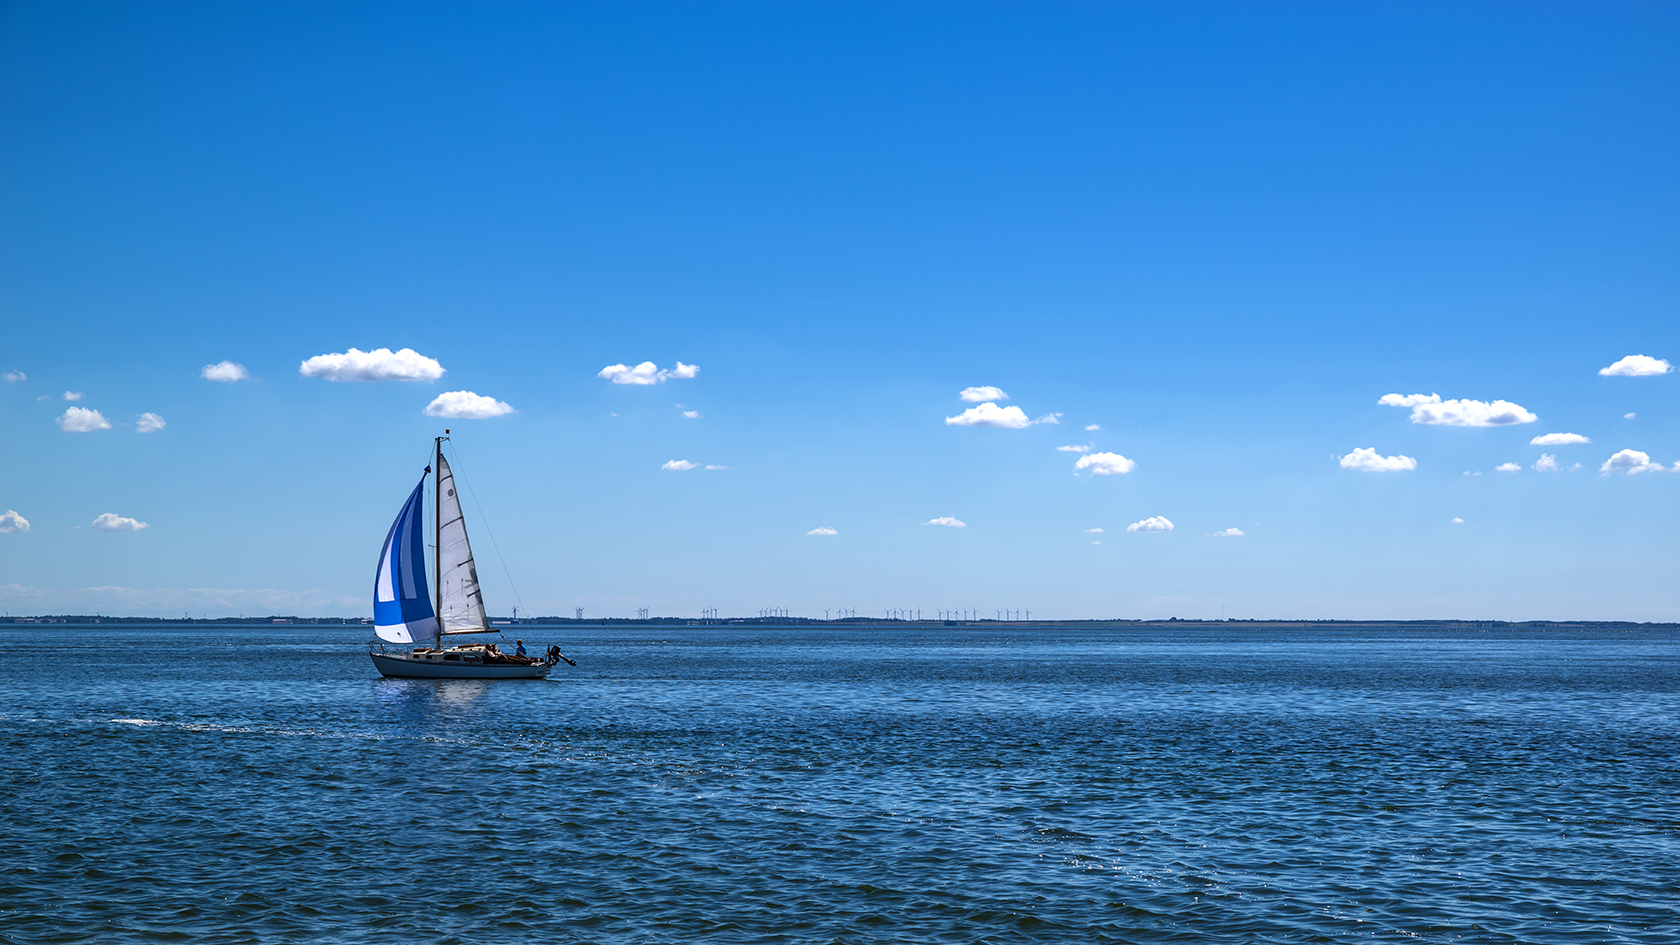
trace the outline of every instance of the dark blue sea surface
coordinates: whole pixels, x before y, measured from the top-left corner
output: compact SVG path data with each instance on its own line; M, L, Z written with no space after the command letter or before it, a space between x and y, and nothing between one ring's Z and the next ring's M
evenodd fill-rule
M366 657L362 628L333 626L153 629L0 628L0 942L998 942L1680 942L1680 635L1673 632L1114 630L1047 628L574 627L520 630L536 648L557 641L580 662L545 682L381 680Z

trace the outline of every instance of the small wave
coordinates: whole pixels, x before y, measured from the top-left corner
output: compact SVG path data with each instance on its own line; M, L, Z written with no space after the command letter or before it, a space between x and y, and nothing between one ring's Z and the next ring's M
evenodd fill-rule
M254 734L295 737L333 739L386 740L392 737L384 733L326 731L311 729L291 729L257 726L238 726L199 722L173 722L136 718L110 718L108 722L114 724L167 727L183 731L234 734ZM473 744L468 740L456 740L463 744Z

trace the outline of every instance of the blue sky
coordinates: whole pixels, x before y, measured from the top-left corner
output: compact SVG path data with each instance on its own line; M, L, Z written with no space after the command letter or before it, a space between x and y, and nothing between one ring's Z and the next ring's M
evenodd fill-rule
M490 611L608 615L835 611L1031 609L1034 617L1555 618L1680 620L1680 412L1677 408L1680 250L1680 9L1671 4L23 4L0 5L0 374L0 513L0 608L18 612L368 614L378 547L444 426L452 429ZM331 380L304 362L352 350L411 350L443 370L434 380ZM483 420L426 416L429 403L464 390L513 408ZM645 363L694 376L623 385L600 372ZM948 423L985 403L1021 428ZM1647 374L1600 374L1628 355L1645 355ZM1387 395L1436 395L1452 404L1380 405ZM241 364L248 378L207 380L204 367ZM1591 442L1531 445L1556 432Z

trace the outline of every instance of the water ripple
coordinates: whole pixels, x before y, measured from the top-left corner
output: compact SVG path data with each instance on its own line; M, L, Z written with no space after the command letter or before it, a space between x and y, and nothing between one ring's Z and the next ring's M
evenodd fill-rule
M0 667L0 942L524 942L1524 942L1677 942L1674 862L1680 862L1680 715L1675 634L1276 633L900 632L886 643L865 632L715 628L608 632L566 641L584 665L546 684L378 680L355 645L298 627L287 646L273 648L168 630L118 641L88 632L76 661Z

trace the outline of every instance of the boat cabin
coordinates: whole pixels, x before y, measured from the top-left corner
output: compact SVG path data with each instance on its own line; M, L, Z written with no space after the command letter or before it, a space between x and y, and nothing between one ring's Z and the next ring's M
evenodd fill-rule
M419 647L410 652L409 659L431 662L489 663L534 663L538 661L500 652L491 644L470 644L441 648Z

